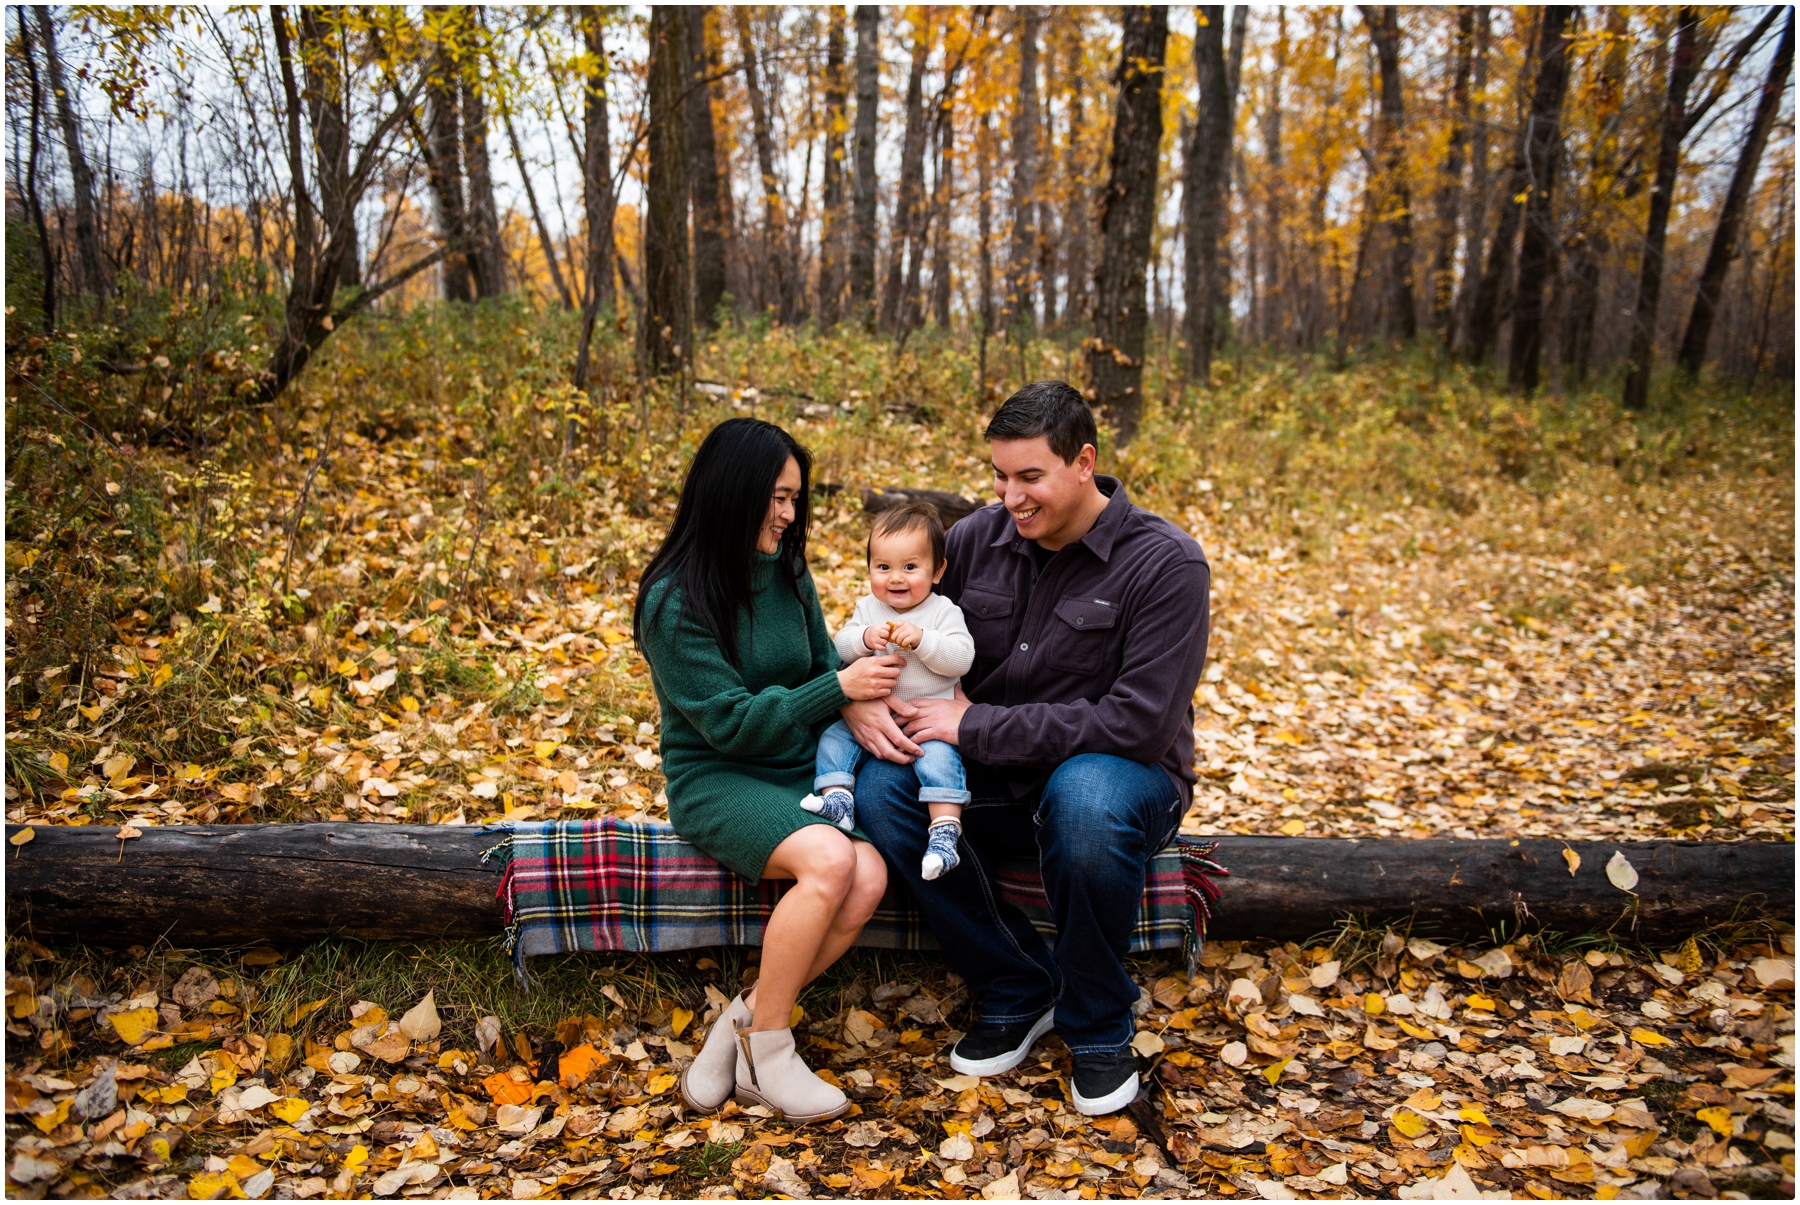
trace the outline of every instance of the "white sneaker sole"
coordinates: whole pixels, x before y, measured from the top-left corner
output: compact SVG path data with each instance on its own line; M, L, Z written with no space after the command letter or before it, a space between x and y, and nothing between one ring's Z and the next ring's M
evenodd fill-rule
M1027 1057L1036 1041L1054 1026L1054 1009L1043 1014L1033 1026L1020 1046L1013 1050L986 1060L973 1060L960 1057L953 1048L950 1058L951 1067L959 1073L980 1076L987 1076L1001 1074L1019 1065Z
M1096 1099L1084 1098L1077 1089L1072 1092L1075 1109L1084 1116L1098 1116L1116 1112L1130 1104L1137 1096L1139 1085L1139 1077L1135 1072L1114 1091Z

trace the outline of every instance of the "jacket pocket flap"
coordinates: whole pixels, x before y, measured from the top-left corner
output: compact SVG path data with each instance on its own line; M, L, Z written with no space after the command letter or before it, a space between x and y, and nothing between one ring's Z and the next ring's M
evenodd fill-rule
M1117 607L1092 599L1078 598L1065 600L1056 606L1055 613L1063 622L1074 628L1085 631L1110 629L1116 625Z
M1005 618L1013 612L1014 600L1010 595L982 590L964 590L958 605L966 617L981 620L991 620Z

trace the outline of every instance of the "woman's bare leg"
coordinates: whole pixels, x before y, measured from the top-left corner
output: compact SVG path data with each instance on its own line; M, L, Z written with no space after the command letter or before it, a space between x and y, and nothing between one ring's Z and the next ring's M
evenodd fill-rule
M796 882L777 905L764 932L763 956L756 985L744 998L755 1014L754 1030L787 1029L800 990L836 961L856 939L886 891L886 866L872 845L851 839L825 825L810 825L786 838L771 856L764 873L771 878L793 877ZM830 908L821 907L836 894Z

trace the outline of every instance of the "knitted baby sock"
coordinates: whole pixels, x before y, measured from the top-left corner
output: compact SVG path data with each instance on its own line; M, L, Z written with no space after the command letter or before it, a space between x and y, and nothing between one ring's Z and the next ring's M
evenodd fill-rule
M928 831L928 845L921 864L921 877L927 881L933 881L957 867L960 863L957 846L962 830L960 819L946 817L932 822Z
M846 832L851 831L855 825L853 795L842 787L827 788L822 798L814 794L807 795L800 803L804 810L819 815Z

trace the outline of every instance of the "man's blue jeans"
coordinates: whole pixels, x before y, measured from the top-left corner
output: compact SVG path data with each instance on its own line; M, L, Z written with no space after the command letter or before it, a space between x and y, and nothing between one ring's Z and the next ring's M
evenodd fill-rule
M926 741L921 745L922 755L913 765L918 786L917 795L922 802L966 804L970 801L963 764L955 747L943 741ZM833 786L854 789L861 768L873 758L853 737L847 724L839 719L821 735L816 755L815 791L822 793Z
M1000 1023L1032 1019L1054 1004L1057 1031L1073 1053L1122 1051L1133 1036L1137 988L1124 965L1150 859L1172 839L1183 813L1179 792L1163 769L1104 754L1081 754L1060 765L1037 795L1013 799L998 774L972 763L967 766L975 797L963 814L962 868L929 883L918 875L930 821L914 768L871 758L857 783L858 822L888 862L890 881L906 883L952 965L980 998L981 1019ZM995 859L1035 856L1039 863L1058 936L1054 952L1020 910L1002 900Z

